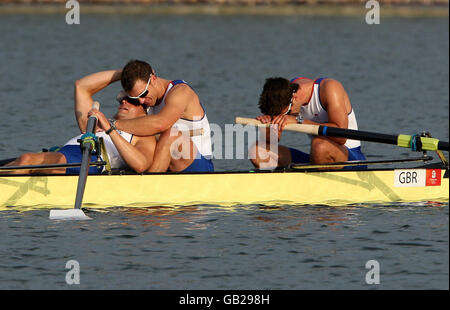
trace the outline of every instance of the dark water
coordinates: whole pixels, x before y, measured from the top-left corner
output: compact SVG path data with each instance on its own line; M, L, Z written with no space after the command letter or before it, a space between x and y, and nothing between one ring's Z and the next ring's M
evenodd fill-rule
M94 221L81 223L50 222L47 212L32 211L22 214L12 211L3 213L1 218L2 240L0 251L2 259L0 264L2 288L53 289L69 288L65 281L65 263L72 259L79 261L81 274L79 288L86 289L341 289L356 289L375 288L365 283L367 260L377 260L380 265L380 289L444 289L448 283L448 205L422 204L423 205L329 207L325 206L305 207L283 206L279 207L241 206L232 211L211 206L198 206L158 209L113 210L107 213L91 212L87 214L95 217Z
M78 133L73 114L73 83L77 79L92 72L122 67L131 57L150 61L160 76L171 79L185 79L198 91L211 122L223 126L234 121L234 116L257 116L257 99L265 78L272 76L332 77L341 81L349 93L361 130L411 134L426 130L442 140L449 140L449 58L448 19L382 19L380 25L365 25L365 18L315 17L198 16L142 15L82 15L80 25L68 26L61 15L3 15L0 19L0 57L1 129L0 158L14 157L21 153L61 144ZM0 216L0 288L5 289L443 289L449 289L448 203L430 203L417 204L359 205L339 208L324 206L238 206L230 210L213 206L178 206L171 208L115 209L104 212L89 210L93 221L64 223L48 221L48 211L1 211ZM369 158L396 158L410 155L410 151L390 146L365 143L362 148ZM113 100L120 85L114 85L96 96L106 114L113 114L116 106ZM81 272L81 284L69 286L65 280L68 260L78 260ZM366 263L376 259L380 266L380 285L366 285ZM216 170L250 169L248 160L215 160ZM281 143L307 149L308 138L285 132Z

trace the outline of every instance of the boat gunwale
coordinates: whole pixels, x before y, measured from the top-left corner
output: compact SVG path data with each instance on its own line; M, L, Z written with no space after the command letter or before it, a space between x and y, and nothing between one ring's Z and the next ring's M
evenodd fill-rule
M359 172L392 171L402 169L408 170L409 169L437 169L446 170L442 178L449 178L449 168L438 162L415 167L404 167L382 168L372 168L344 169L320 169L316 168L306 169L287 169L263 170L259 169L251 170L227 171L199 172L156 172L152 173L148 172L140 173L125 170L113 171L111 173L93 174L89 175L90 177L105 176L140 176L163 175L169 175L173 176L178 175L212 175L235 174L272 174L297 173L301 174L312 173L325 173L334 172L338 173ZM79 176L79 174L68 174L64 173L52 174L0 174L0 178L11 177L46 177L75 176Z

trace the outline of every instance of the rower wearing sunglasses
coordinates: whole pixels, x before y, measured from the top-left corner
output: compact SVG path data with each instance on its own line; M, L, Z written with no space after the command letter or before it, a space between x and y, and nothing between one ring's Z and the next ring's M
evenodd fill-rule
M104 81L108 85L119 80L124 90L118 96L119 100L123 98L132 104L139 104L147 106L148 115L134 119L110 120L109 124L102 126L104 130L121 130L139 136L148 136L160 134L156 147L152 164L148 170L150 172L210 172L214 170L211 159L212 155L210 128L206 113L195 91L184 80L170 80L157 76L150 64L137 60L131 60L123 69L107 71L111 77ZM182 134L194 130L201 130L201 135L190 136ZM99 118L105 118L100 111L90 110L89 115L96 114Z
M123 131L111 130L107 130L94 133L99 138L103 138L105 153L101 153L101 159L108 162L111 169L122 170L133 170L139 173L145 172L151 165L156 146L156 140L154 136L144 136L140 137ZM82 135L79 135L70 139L60 148L56 148L49 152L29 153L25 153L5 166L22 166L56 164L63 164L81 163L82 159L82 152L79 141ZM106 81L112 77L108 72L101 72L86 76L75 82L75 114L81 133L84 134L88 120L88 112L92 107L94 102L92 96L99 91L108 85ZM117 111L113 118L114 120L132 119L147 116L147 108L145 105L129 103L126 99L121 99L117 107ZM37 170L15 170L8 173L13 174L53 174L57 173L76 174L80 174L80 168L53 168L55 169ZM89 174L99 174L105 171L105 166L93 166L89 168ZM109 125L108 119L104 118L98 118L98 125L103 127ZM96 156L92 155L91 162L96 161Z
M299 77L289 80L278 77L267 79L259 99L259 108L264 115L255 118L259 121L278 125L278 140L280 140L282 131L287 124L320 124L324 126L358 130L354 109L347 94L341 83L333 79L327 78L311 79L303 77ZM279 145L277 155L269 149L269 142L266 146L255 144L251 150L252 162L256 167L265 168L286 167L292 163L308 163L321 164L365 159L360 147L360 141L340 138L317 136L311 136L311 145L309 154L293 148ZM267 131L266 138L268 143L270 136ZM353 167L346 167L347 170Z

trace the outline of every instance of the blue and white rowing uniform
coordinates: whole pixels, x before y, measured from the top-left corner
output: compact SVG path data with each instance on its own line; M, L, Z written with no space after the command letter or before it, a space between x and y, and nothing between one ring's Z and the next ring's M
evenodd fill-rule
M98 132L94 134L100 138L102 136L104 143L109 161L112 169L126 169L128 166L120 155L119 152L109 136L104 132ZM80 144L77 140L81 138L81 134L78 136L74 137L67 142L63 147L57 151L65 156L67 163L81 163L82 157L82 153L81 149ZM103 166L93 166L89 168L89 174L99 174L103 172L104 168ZM127 142L131 143L134 135L118 130L117 131ZM79 174L80 170L79 168L67 168L66 171L67 174L73 174L71 173ZM96 156L91 156L91 162L97 160ZM102 161L104 159L100 156Z
M181 118L175 122L172 128L175 128L181 131L203 129L202 135L192 136L191 139L198 150L195 160L185 169L181 172L214 172L214 167L212 161L212 149L210 125L205 110L202 105L202 108L204 113L202 118L191 120ZM149 115L158 113L165 107L165 99L167 95L174 86L180 84L185 84L189 86L184 80L171 80L161 101L157 106L149 107L147 111Z
M317 123L328 123L328 113L321 103L320 96L320 84L326 78L319 78L314 81L314 85L312 91L308 104L302 106L300 112L304 119L313 121ZM348 161L359 160L364 160L366 159L361 150L361 145L360 141L356 140L347 139L345 145L348 150ZM292 148L290 148L293 163L310 163L309 154L300 151ZM353 107L351 111L348 115L348 129L358 130L356 118ZM299 77L291 80L291 82L296 82L303 77ZM358 167L351 167L349 166L344 169L355 169ZM308 135L312 140L313 136Z

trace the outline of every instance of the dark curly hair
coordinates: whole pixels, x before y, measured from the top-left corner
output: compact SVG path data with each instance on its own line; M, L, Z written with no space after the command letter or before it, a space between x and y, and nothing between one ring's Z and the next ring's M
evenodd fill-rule
M298 90L298 84L292 83L288 80L284 78L280 77L266 79L262 92L259 99L259 108L261 112L265 115L275 116L281 114L283 109L289 106L293 93Z
M130 60L123 69L121 76L121 83L123 88L126 92L130 92L134 86L137 80L141 80L146 83L149 78L151 73L153 73L153 69L150 64L143 61L137 60Z

